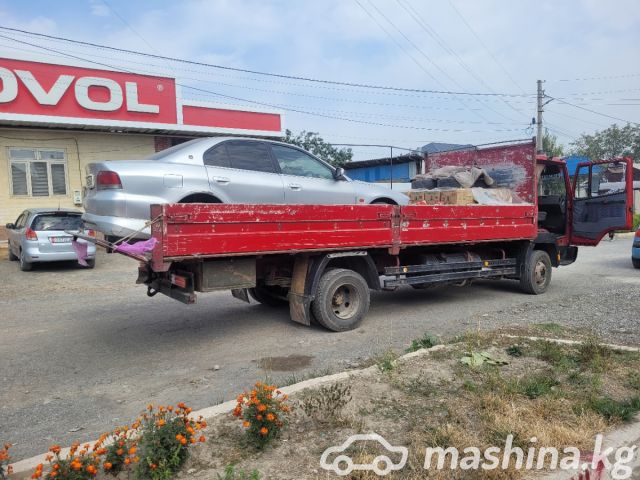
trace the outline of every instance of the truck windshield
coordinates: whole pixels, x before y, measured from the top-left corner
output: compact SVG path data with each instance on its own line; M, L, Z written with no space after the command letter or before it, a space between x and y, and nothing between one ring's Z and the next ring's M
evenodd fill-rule
M31 227L35 231L53 231L78 230L83 228L83 222L80 215L61 212L62 213L56 213L39 215L33 219Z

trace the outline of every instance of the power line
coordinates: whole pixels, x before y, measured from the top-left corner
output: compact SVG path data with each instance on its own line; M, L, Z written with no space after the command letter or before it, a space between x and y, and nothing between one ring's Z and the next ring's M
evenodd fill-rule
M525 93L525 91L492 52L476 32L471 26L464 16L457 8L451 0L449 0L449 3L452 8L457 14L465 25L478 41L481 45L494 61L503 71L515 86L519 88L521 92Z
M563 104L570 106L604 117L619 121L636 125L640 125L640 123L634 122L627 120L614 116L606 114L578 105L568 102L559 98L549 97Z
M496 132L519 131L522 129L471 130L457 129L446 129L415 126L400 125L354 119L352 118L325 114L266 102L262 102L224 94L189 85L180 84L176 82L176 85L192 90L211 94L219 97L232 99L238 101L289 111L302 114L309 115L355 123L377 126L427 131L456 132L463 132L478 133L488 131ZM129 73L135 73L135 72L111 65L66 53L47 47L42 46L0 35L0 38L8 39L48 51L65 55L71 58L103 66L115 70L123 71Z
M272 77L325 84L349 86L348 87L420 93L430 93L450 95L473 96L484 96L527 97L531 95L523 94L480 92L474 92L409 88L340 81L299 76L253 70L195 61L155 54L147 53L126 49L97 44L90 42L69 39L64 37L55 36L2 26L0 26L0 29L8 31L20 33L42 38L67 42L72 44L81 45L135 55L206 67Z
M587 77L568 79L561 79L553 80L550 82L565 82L580 81L603 80L630 78L640 77L640 73L632 73L628 74L614 75L603 76Z

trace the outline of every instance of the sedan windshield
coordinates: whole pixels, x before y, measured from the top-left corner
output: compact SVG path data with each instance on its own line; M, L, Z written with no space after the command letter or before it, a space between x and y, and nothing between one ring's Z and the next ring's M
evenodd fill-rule
M34 231L53 231L78 230L83 228L83 223L80 215L61 212L62 213L57 213L38 215L33 221L31 227Z

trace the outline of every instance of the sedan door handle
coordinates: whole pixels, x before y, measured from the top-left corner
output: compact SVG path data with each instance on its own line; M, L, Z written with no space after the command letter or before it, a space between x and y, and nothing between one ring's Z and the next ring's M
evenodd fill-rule
M230 183L230 179L226 177L213 177L213 178L217 183L222 184L226 184Z
M302 186L299 184L293 183L288 184L288 185L291 190L295 190L297 191L302 190Z

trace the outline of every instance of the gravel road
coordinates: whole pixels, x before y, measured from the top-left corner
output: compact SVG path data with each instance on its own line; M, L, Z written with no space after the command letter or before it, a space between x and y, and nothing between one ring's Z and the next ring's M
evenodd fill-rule
M63 444L94 439L102 432L132 419L149 403L175 403L182 400L197 409L229 399L256 380L268 376L277 382L318 372L341 370L390 348L400 350L425 332L450 337L470 329L547 322L597 329L608 341L640 346L640 272L632 268L630 260L631 236L603 242L598 248L581 248L577 264L555 270L551 287L544 296L534 297L520 293L515 282L484 281L467 288L446 288L422 291L406 289L395 292L378 292L373 295L371 309L362 326L354 331L338 334L289 322L287 310L274 310L257 304L247 305L225 292L201 295L197 305L187 306L161 296L147 298L144 286L135 286L136 263L122 256L100 254L95 270L81 270L72 265L45 265L23 274L17 264L6 260L6 250L0 250L0 276L3 280L0 302L0 443L16 443L12 451L16 460L44 452L53 441Z

